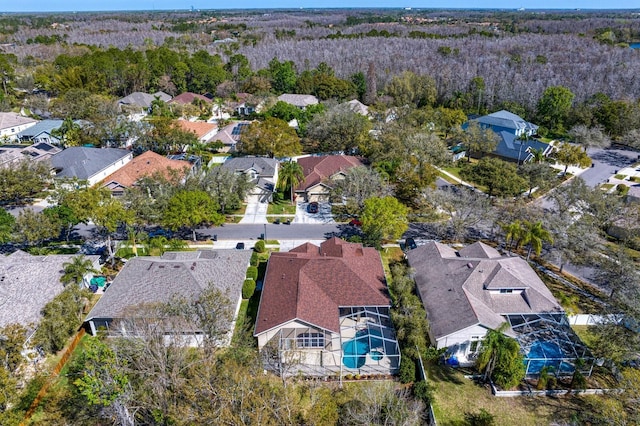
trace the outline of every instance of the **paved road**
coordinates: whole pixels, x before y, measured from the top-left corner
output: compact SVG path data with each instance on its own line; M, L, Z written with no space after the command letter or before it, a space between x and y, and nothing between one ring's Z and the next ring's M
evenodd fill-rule
M583 172L580 176L590 187L595 187L602 183L606 183L609 178L617 173L621 169L637 162L639 157L638 152L620 149L590 149L587 151L593 163L593 167Z
M197 232L199 238L211 239L215 235L218 240L246 240L257 239L266 232L266 239L271 240L313 240L324 239L333 235L348 232L353 229L349 225L339 224L297 224L293 223L289 225L259 224L227 224L221 227L217 227L200 229Z

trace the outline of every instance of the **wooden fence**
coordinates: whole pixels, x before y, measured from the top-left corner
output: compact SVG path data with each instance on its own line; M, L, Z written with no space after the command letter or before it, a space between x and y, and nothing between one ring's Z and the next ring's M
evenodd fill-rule
M48 390L64 367L71 355L86 332L83 327L74 337L70 345L66 349L61 358L52 371L51 374L38 393L27 411L23 420L20 424L20 426L26 426L37 408L39 404L46 394Z

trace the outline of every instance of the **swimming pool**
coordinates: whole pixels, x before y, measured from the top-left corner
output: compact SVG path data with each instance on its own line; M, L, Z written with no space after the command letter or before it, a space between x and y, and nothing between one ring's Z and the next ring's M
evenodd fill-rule
M383 344L382 333L373 327L357 331L355 338L345 342L343 346L343 363L346 367L355 369L363 366L366 362L366 355L371 352L372 359L378 361L382 359L383 355L382 351L372 349L382 348Z
M525 357L524 362L528 374L539 374L544 367L551 368L557 373L572 373L575 367L569 362L562 360L567 358L557 343L550 341L539 340L533 343L528 353Z

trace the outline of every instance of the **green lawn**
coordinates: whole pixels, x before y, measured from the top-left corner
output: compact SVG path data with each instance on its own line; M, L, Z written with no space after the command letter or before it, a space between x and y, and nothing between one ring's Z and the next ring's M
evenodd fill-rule
M547 425L555 422L562 423L571 419L572 415L579 409L581 401L577 398L573 397L552 398L548 397L529 397L499 398L492 395L488 386L477 384L473 381L465 378L461 372L449 367L426 364L429 382L434 389L433 407L438 425L449 426L461 426L470 424L465 421L465 413L478 414L482 408L494 416L495 426L530 425Z
M291 204L290 200L286 199L288 200L276 201L269 203L267 211L267 215L281 215L279 214L295 215L296 209L296 204Z

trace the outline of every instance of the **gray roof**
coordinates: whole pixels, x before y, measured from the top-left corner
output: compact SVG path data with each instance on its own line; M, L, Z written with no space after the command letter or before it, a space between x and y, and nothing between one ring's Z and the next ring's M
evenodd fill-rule
M0 328L12 323L21 324L25 326L34 325L40 320L42 308L65 288L60 281L64 268L63 263L70 262L74 255L56 255L34 256L22 251L17 251L8 256L0 256ZM86 256L97 268L99 256Z
M0 129L4 129L31 123L37 123L37 120L27 117L22 116L19 114L11 112L0 112Z
M56 177L61 178L76 178L84 180L89 179L104 169L120 160L125 158L132 153L128 150L112 148L69 147L53 156L51 159L52 167L58 171Z
M300 108L304 108L308 106L318 104L318 100L315 96L307 94L283 94L278 97L278 100L291 104Z
M431 242L408 252L407 256L410 266L414 269L416 284L428 316L433 336L438 339L477 324L496 329L504 320L503 315L512 314L543 313L560 313L562 309L545 285L525 260L519 257L501 257L495 249L478 242L464 248L457 253L448 246L435 242ZM507 290L519 290L512 293L499 294L500 289Z
M125 97L120 99L118 102L122 104L138 106L144 108L150 108L152 103L157 96L161 101L167 102L171 100L171 96L163 92L157 92L153 94L150 94L142 92L134 92L129 95Z
M61 127L63 123L63 120L53 119L46 119L48 120L43 120L28 128L18 133L17 137L21 139L31 139L37 136L42 133L47 133L51 134L52 131Z
M546 156L551 151L552 145L539 141L535 139L523 140L517 138L516 135L507 131L502 131L497 133L500 139L493 153L494 154L504 158L522 162L527 161L532 155L530 152L531 149L542 149Z
M501 110L488 115L477 118L477 122L491 126L500 127L516 130L523 129L533 131L537 130L538 126L525 120L517 115L505 110Z
M161 257L136 257L129 260L88 315L86 321L96 318L111 319L120 318L133 307L144 304L162 303L167 302L176 295L185 297L190 299L198 295L211 284L228 292L229 299L234 303L239 300L251 254L250 250L202 250L189 252L167 252Z
M18 163L24 160L39 161L50 159L57 153L61 151L61 149L53 145L44 142L40 142L30 146L14 145L8 146L6 145L0 146L0 167L10 166L14 163Z
M259 157L236 157L227 159L222 166L235 172L240 172L244 173L251 169L255 170L260 177L273 177L279 162L273 158Z

